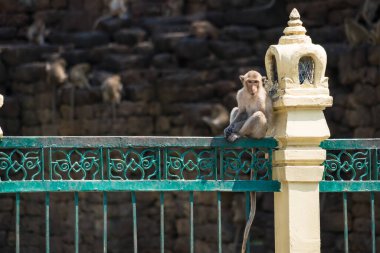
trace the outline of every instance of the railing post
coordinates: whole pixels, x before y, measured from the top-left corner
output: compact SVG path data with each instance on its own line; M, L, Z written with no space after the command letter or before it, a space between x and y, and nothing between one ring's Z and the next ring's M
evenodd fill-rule
M298 11L294 8L290 15L290 19L278 44L270 46L266 54L265 61L269 83L277 88L274 104L274 121L272 133L279 143L279 149L274 152L273 161L273 179L281 181L281 192L275 194L274 200L275 216L275 253L320 253L320 229L319 186L323 173L323 168L322 164L326 157L325 151L319 147L321 141L328 138L330 134L323 112L325 108L332 105L332 98L329 94L328 83L325 73L327 57L325 51L321 46L312 44L310 37L306 35L306 30L302 25Z
M0 93L0 108L3 106L4 98ZM0 126L0 139L3 135L3 132Z

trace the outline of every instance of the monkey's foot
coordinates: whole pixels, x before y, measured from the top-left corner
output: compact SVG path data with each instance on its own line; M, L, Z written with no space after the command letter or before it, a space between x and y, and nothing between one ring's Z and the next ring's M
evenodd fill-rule
M240 138L240 136L238 134L234 133L233 133L227 137L227 141L232 142L233 142Z

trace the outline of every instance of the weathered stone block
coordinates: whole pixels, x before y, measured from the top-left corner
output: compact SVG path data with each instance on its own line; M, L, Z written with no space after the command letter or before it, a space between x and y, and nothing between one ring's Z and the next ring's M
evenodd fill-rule
M131 28L129 29L123 29L118 31L114 34L114 38L117 43L125 44L129 46L133 46L140 42L144 41L146 37L146 33L145 30L138 28Z
M223 59L231 59L235 58L244 57L252 54L252 50L247 44L240 42L230 42L214 41L210 43L210 46L215 55Z
M34 62L36 63L28 63L15 68L10 71L10 75L13 80L19 82L32 82L37 81L42 79L42 80L46 79L46 64L44 63Z
M260 34L258 29L254 27L248 26L250 27L244 26L228 26L224 28L223 27L222 35L228 38L235 40L252 41L256 41L259 37Z
M208 56L209 54L209 50L208 43L207 41L203 39L191 38L184 38L179 41L175 48L175 52L177 53L178 57L190 60L195 60L203 58Z

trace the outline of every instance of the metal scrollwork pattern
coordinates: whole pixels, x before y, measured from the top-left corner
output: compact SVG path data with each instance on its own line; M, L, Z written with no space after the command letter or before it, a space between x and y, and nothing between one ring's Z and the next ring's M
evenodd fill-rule
M376 166L376 178L374 179L379 180L380 178L380 149L376 149L375 153L376 155L376 160L375 158Z
M327 158L324 164L325 168L324 175L324 180L329 181L357 180L361 181L364 180L370 180L370 150L344 150L340 151L327 151Z
M6 152L9 150L3 150L0 154L0 177L2 181L23 180L34 180L41 179L42 177L41 154L40 150L29 150L13 149Z
M222 150L223 154L223 163L222 174L225 179L231 179L236 180L243 179L248 179L252 172L252 180L271 180L271 150L265 149L245 149L241 150L231 149Z
M216 159L217 155L216 150L211 149L205 150L199 150L191 149L183 151L175 150L168 150L166 157L166 163L167 179L199 179L204 180L209 179L213 179L216 174Z
M100 169L101 167L99 150L90 150L72 149L68 150L64 149L58 149L54 150L51 150L51 165L50 180L79 180L92 179L90 180L101 179L102 176Z
M141 151L134 149L129 149L125 150L121 149L113 149L108 151L109 179L128 180L158 179L159 168L158 163L159 162L158 155L158 150L152 149L142 149Z

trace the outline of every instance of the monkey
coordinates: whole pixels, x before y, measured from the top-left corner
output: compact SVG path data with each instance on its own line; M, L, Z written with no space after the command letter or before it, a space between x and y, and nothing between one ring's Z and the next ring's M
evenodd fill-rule
M115 17L122 19L124 18L128 18L128 10L126 2L128 0L109 0L108 3L109 10L108 14L103 15L96 20L93 26L94 31L95 30L101 22L112 18Z
M168 17L171 16L178 16L182 15L183 10L184 6L184 0L166 0L164 6L164 15Z
M229 121L229 115L227 110L224 106L220 104L213 105L213 109L211 113L211 116L204 116L202 117L202 121L204 122L210 127L212 134L219 134L223 128Z
M267 130L268 130L272 120L272 101L263 85L263 81L265 80L259 72L252 70L243 75L240 75L240 80L243 86L238 92L236 97L238 105L231 111L230 120L230 125L225 129L224 134L226 139L231 142L235 141L241 136L245 136L259 139L265 137ZM246 253L246 246L249 234L256 212L256 192L250 192L250 213L245 227L241 252ZM250 179L253 180L253 169L251 169Z
M47 76L48 80L46 81L51 84L56 84L61 85L65 84L68 79L68 76L66 72L66 61L63 59L52 59L54 60L50 61L46 64Z
M45 44L45 36L47 36L49 32L46 28L45 23L43 19L39 17L36 17L34 22L28 29L26 34L29 41L29 42L36 43L36 44L41 46Z
M219 32L217 28L214 25L207 21L196 21L192 23L190 29L190 34L197 38L206 39L217 39L219 34Z
M121 82L121 77L118 75L112 75L108 77L103 81L101 86L103 101L109 103L116 104L120 104L121 100L121 94L123 87L123 86Z
M224 131L224 136L229 142L233 142L242 136L252 137L257 139L265 137L266 131L268 130L272 117L272 101L263 86L263 78L259 72L252 70L243 75L240 76L240 81L242 82L243 86L238 92L236 97L238 106L231 111L230 118L230 124Z
M69 75L69 79L71 86L79 88L91 88L90 84L89 83L88 78L87 76L91 68L91 66L87 63L82 63L80 64L74 65L70 70Z

